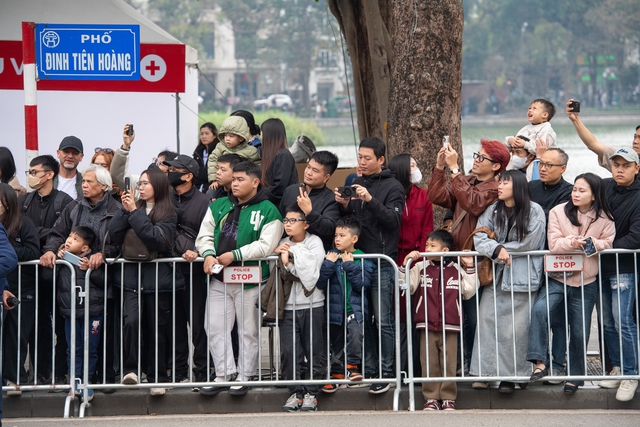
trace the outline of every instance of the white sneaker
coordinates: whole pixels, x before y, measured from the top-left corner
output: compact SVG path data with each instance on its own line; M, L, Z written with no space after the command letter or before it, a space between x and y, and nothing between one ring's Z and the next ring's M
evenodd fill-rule
M630 401L634 396L636 390L638 386L638 380L622 380L616 394L616 399L623 402Z
M600 388L611 389L618 388L621 384L621 380L611 379L606 379L608 380L603 380L598 383L598 384ZM608 375L611 376L619 376L621 375L621 371L620 367L616 366L614 366L611 371Z
M165 395L166 391L166 389L164 388L151 388L150 391L150 395L155 396Z
M131 373L126 374L124 378L122 380L122 384L129 385L135 385L139 383L139 380L137 374L133 372L129 372Z
M7 380L5 385L12 387L16 387L16 389L7 391L7 396L17 397L22 395L22 392L16 383ZM1 389L1 384L0 387Z

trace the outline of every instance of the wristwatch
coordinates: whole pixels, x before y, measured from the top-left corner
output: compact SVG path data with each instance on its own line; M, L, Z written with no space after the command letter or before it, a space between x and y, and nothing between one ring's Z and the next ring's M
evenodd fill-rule
M451 171L452 176L453 175L459 173L459 169L457 168L453 169Z

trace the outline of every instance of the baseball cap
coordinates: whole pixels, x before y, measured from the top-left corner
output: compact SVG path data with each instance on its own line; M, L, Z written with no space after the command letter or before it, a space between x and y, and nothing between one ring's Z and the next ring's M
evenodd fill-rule
M640 159L637 153L633 149L625 147L621 147L616 150L609 158L611 160L616 157L621 157L630 162L635 162L636 164L640 164Z
M68 136L64 138L63 139L60 144L58 149L61 150L68 149L66 148L71 148L75 149L81 153L83 153L83 146L82 141L78 138L74 136Z
M172 166L181 168L185 168L195 176L199 175L199 166L197 162L192 157L185 155L180 154L172 160L166 160L162 163L168 166Z

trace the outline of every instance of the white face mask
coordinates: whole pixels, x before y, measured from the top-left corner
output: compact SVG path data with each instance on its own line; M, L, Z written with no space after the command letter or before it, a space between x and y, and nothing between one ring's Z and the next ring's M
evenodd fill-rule
M516 155L512 156L512 165L517 169L523 169L526 165L527 159L529 158L525 157L514 156Z
M420 170L419 169L415 169L410 172L410 182L413 184L417 184L421 182L422 180L422 174Z

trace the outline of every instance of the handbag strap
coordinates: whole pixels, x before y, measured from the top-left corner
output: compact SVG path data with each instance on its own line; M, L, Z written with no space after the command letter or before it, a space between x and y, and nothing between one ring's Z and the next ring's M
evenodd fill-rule
M458 226L466 215L468 211L464 210L463 210L461 215L452 223L451 228L451 234L453 234L453 233Z
M487 234L490 239L495 239L496 236L494 231L486 227L478 227L472 231L466 240L462 248L462 250L472 250L474 245L473 237L479 232L483 232Z

